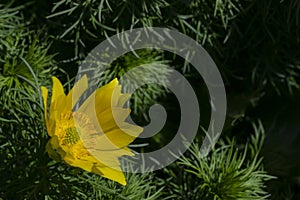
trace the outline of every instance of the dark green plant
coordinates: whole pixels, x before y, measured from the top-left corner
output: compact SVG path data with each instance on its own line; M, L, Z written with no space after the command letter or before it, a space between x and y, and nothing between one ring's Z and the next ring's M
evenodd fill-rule
M296 0L283 1L269 0L263 2L255 0L249 1L241 1L242 9L238 16L231 23L231 27L230 34L226 43L219 49L221 57L216 57L220 68L224 66L224 72L227 72L226 77L230 78L229 82L231 89L239 92L244 91L256 91L261 94L261 90L270 92L275 91L282 95L284 94L289 95L299 90L299 52L300 38L299 34L300 20L299 10L300 2Z
M161 9L168 6L167 2L163 0L147 1L138 1L134 0L121 2L113 0L108 2L103 0L99 1L94 0L90 1L84 1L80 0L76 2L65 0L55 1L52 11L47 18L52 20L55 22L56 34L58 39L69 40L75 45L75 56L78 57L83 49L82 48L90 41L98 43L106 38L106 37L121 31L137 27L149 26L153 25L152 21L158 19L162 19L162 13Z
M279 139L263 149L272 156L268 158L266 153L263 166L258 155L263 137L256 134L245 147L246 139L252 129L250 124L261 116L251 116L251 112L271 113L265 119L278 125L278 130L273 130L274 134L286 133L285 125L289 127L296 135L296 119L298 115L288 111L282 117L286 125L277 122L275 118L280 110L273 99L278 97L274 93L281 95L283 101L291 105L291 96L299 92L300 80L299 42L300 18L299 12L300 2L296 0L216 0L212 1L200 0L129 0L125 1L67 0L30 0L18 1L4 0L0 6L0 173L0 199L221 199L265 199L268 195L265 191L271 192L271 199L299 199L298 171L293 157L297 152L291 152L292 145L286 145L284 151L280 148L284 143ZM50 77L55 74L61 75L62 69L67 71L66 75L73 80L80 64L91 50L108 37L124 30L148 26L166 27L177 30L193 38L205 47L218 66L226 85L229 107L229 116L235 120L233 124L229 119L227 132L236 136L236 141L223 141L205 158L199 157L199 147L195 143L182 159L165 170L152 174L127 174L128 185L124 187L95 175L51 161L45 152L45 145L48 139L42 114L41 98L39 94L40 85L50 87ZM187 76L201 100L205 89L202 82L199 90L199 75L187 62L171 53L143 49L135 53L129 53L116 60L106 70L100 82L100 86L116 77L120 77L137 66L143 66L142 71L135 71L132 78L136 82L153 75L154 79L165 80L169 73L166 66L172 66ZM164 87L153 84L142 87L132 96L131 103L136 118L143 123L149 106L158 101L168 108L168 118L180 118L180 113L170 101L171 94ZM166 138L170 138L177 131L172 119L164 128L161 135L154 137L157 146L162 147ZM268 183L268 191L264 186L264 181L272 178L266 174L265 169L271 174L276 170L281 177ZM270 109L265 107L260 100L266 96ZM157 147L150 142L149 149ZM56 71L55 63L61 71ZM259 128L256 133L264 133ZM285 163L284 159L294 162ZM274 145L278 147L269 149Z
M115 182L105 179L99 176L92 176L86 175L80 178L91 185L92 189L92 195L88 198L95 199L121 200L133 200L137 199L146 200L155 200L160 198L161 196L162 187L159 188L157 183L154 178L153 173L135 174L129 173L125 175L127 180L128 180L128 184L124 187L120 185Z
M25 27L22 16L20 15L21 7L15 8L11 8L1 5L0 8L0 13L6 13L5 15L1 15L0 24L0 89L1 95L0 99L2 114L0 111L0 117L4 114L13 113L15 114L15 109L23 112L30 107L24 100L25 96L32 96L36 95L39 86L38 86L37 81L39 80L41 84L45 84L49 83L49 79L54 68L54 63L53 56L47 54L50 46L45 36L41 37L40 32L31 31Z
M10 4L6 5L0 4L0 39L2 40L6 38L7 36L12 35L15 31L23 27L22 17L18 15L19 11L20 11L20 7L13 8L9 7L11 6ZM3 44L0 44L0 50L3 51Z
M165 183L169 190L167 193L173 194L175 199L201 199L214 200L241 199L245 200L260 199L267 199L269 196L265 190L266 186L265 181L272 179L263 168L262 163L262 159L259 155L264 139L264 132L260 124L255 130L255 132L245 146L241 147L238 147L234 139L225 141L221 140L218 146L211 151L208 156L204 157L200 151L200 147L198 143L193 143L190 147L187 154L181 157L177 163L178 167L173 166L171 169L167 170L167 174L171 174L172 178Z

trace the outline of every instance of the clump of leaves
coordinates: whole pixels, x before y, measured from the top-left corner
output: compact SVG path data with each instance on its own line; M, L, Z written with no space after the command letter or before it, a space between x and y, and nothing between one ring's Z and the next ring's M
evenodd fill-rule
M46 38L41 36L37 31L31 31L26 27L22 15L20 14L22 7L10 8L9 5L0 5L0 13L2 13L0 19L0 91L1 95L0 100L1 105L0 116L3 116L5 110L10 113L14 113L14 110L26 110L25 107L29 109L28 104L24 102L25 96L35 95L38 90L37 81L38 80L42 82L49 81L49 77L51 76L51 71L54 67L53 56L46 54L48 53L49 45L47 41L40 41Z
M6 199L24 199L24 194L30 191L40 191L41 187L36 187L35 181L39 180L44 172L43 167L46 162L45 160L44 149L46 135L44 131L44 127L39 91L39 85L48 83L53 65L52 56L47 55L49 44L38 41L42 38L35 32L30 30L24 26L24 21L20 13L21 7L11 8L8 6L0 5L0 91L0 149L1 164L0 167L0 197Z
M72 48L73 56L66 59L76 60L84 58L88 52L100 42L107 38L107 37L122 31L138 27L151 26L153 25L152 21L156 19L161 19L162 11L160 10L169 4L164 0L144 1L138 1L134 0L128 1L120 1L116 0L108 1L103 0L99 1L95 0L88 1L82 0L76 2L65 0L55 1L52 11L47 17L51 31L56 38L58 42L71 44Z
M48 25L51 33L57 40L57 45L63 44L70 47L69 51L73 52L73 55L68 55L63 57L64 61L82 60L92 48L110 36L125 30L142 27L164 27L175 28L193 38L202 44L209 43L211 47L217 38L223 40L229 35L229 21L235 18L240 11L240 5L239 1L229 0L217 0L210 2L203 0L181 1L158 0L148 1L133 0L127 1L119 1L113 0L108 2L104 0L98 1L94 0L88 1L78 1L74 2L66 0L61 0L55 2L51 12L48 16ZM222 34L215 34L219 32Z
M197 143L192 144L187 154L179 159L179 169L168 169L167 172L172 175L172 179L165 183L169 189L169 193L173 194L178 199L202 199L206 200L229 199L267 199L269 196L265 189L265 181L269 180L273 177L268 175L267 174L262 165L262 159L258 156L264 140L264 133L260 125L249 142L241 149L238 148L234 140L222 141L219 144L220 146L212 150L209 155L205 157L201 154L199 144Z
M229 32L230 25L229 22L235 18L239 14L241 7L239 1L231 0L219 0L208 2L204 0L192 0L190 1L174 1L173 6L175 11L173 20L174 26L180 30L184 33L192 37L203 45L207 43L211 45L215 44L215 40L220 38L224 40ZM221 34L214 34L219 33Z
M153 200L161 198L161 192L163 188L158 185L155 178L153 173L142 173L144 174L127 173L126 178L128 183L125 187L115 182L102 178L103 177L87 174L85 174L79 178L83 180L87 183L91 185L91 194L90 198L93 199L123 200L133 200L137 199L146 200Z
M4 40L7 36L12 35L15 31L19 29L23 26L22 21L22 17L18 15L20 10L20 7L13 8L9 7L12 5L8 4L6 5L0 4L0 40ZM0 50L3 51L3 45L1 42L0 46Z
M231 34L224 46L219 49L221 54L219 67L225 64L224 69L226 73L226 77L230 78L231 88L237 91L244 91L258 89L266 91L275 91L279 94L285 94L289 95L298 90L300 85L299 80L300 61L299 60L300 54L298 50L300 45L299 27L300 23L299 7L300 3L298 0L284 1L275 1L269 0L262 2L258 0L241 2L242 6L242 10L239 15L232 22Z

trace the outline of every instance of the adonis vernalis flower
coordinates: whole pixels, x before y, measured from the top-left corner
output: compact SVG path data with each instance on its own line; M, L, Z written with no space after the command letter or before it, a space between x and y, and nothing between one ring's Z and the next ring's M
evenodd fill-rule
M119 85L116 78L108 84L98 89L84 101L76 111L72 109L78 101L80 97L88 88L88 81L86 76L83 76L74 86L67 96L65 95L63 87L59 80L55 77L53 77L52 95L50 105L50 109L48 114L47 105L48 91L45 87L41 87L44 104L44 112L47 129L50 139L46 147L48 153L50 157L56 160L63 160L68 164L72 166L81 168L87 171L92 172L125 185L126 181L120 166L119 157L126 155L130 157L134 155L127 146L142 132L142 128L125 122L130 112L129 108L123 108L125 102L129 99L130 95L121 93L121 85Z

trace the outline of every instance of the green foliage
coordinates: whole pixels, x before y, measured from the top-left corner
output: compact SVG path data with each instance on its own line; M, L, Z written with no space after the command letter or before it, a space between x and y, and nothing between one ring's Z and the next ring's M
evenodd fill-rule
M299 199L299 177L294 169L282 174L280 178L266 182L271 178L264 169L271 170L282 164L285 168L297 166L292 156L297 154L297 150L288 148L297 146L296 142L284 148L284 152L290 163L280 162L272 157L268 157L272 166L268 168L268 161L263 163L259 153L262 146L269 152L274 152L266 148L276 144L264 144L264 132L260 126L256 127L255 132L250 141L245 141L252 129L246 122L256 121L260 116L249 117L251 112L270 113L269 122L278 124L278 129L272 130L274 134L283 132L291 137L285 127L296 127L296 122L285 116L286 124L281 126L274 117L278 108L272 101L274 92L285 97L286 104L291 104L290 96L299 92L300 81L299 42L300 2L296 0L216 0L212 1L200 0L130 0L124 1L108 0L54 0L50 1L40 0L16 1L4 0L0 6L0 173L0 199L196 199L292 199ZM227 86L230 117L234 118L234 123L228 123L230 135L234 135L236 139L223 140L206 158L200 155L198 143L194 143L189 150L180 160L169 167L156 173L136 174L126 174L128 183L125 187L101 177L51 160L45 152L45 148L48 138L45 128L39 86L50 87L50 77L65 70L67 78L73 80L79 65L93 48L108 37L124 30L147 26L166 27L177 30L196 40L205 47L216 62ZM171 96L166 89L169 74L168 65L188 76L194 86L199 87L199 76L186 61L170 53L145 49L132 53L128 53L115 60L105 71L100 80L99 87L116 77L121 78L128 72L132 72L130 81L138 83L148 80L164 80L164 85L150 84L139 88L132 96L131 103L135 119L142 123L147 121L147 108L158 101L172 108L167 119L180 115L167 98ZM170 138L174 132L176 125L168 122L168 127L164 127L164 134L156 138L157 146L163 146L163 138ZM265 94L269 95L268 104L272 109L265 108L260 100ZM298 118L297 113L287 111L284 115ZM196 94L201 97L203 89L198 89ZM129 91L131 87L125 87L124 91ZM279 159L275 150L273 156ZM283 143L278 138L278 145ZM258 105L259 110L253 110Z
M100 41L111 35L121 31L139 27L158 26L162 26L176 28L187 34L203 44L207 41L212 42L212 38L219 37L214 33L220 29L226 29L229 21L235 17L239 10L240 5L238 1L226 0L217 0L209 4L205 0L179 1L169 1L165 0L143 1L132 0L128 1L107 1L103 0L99 1L94 0L88 1L79 1L75 2L66 0L56 1L48 18L56 22L54 25L55 26L58 39L64 39L75 44L75 57L79 56L81 47L85 47L88 41Z
M176 29L186 34L202 44L215 49L223 44L218 42L221 37L222 41L229 34L228 30L229 22L235 18L239 12L240 6L239 1L225 0L218 0L208 3L204 0L180 1L182 0L174 1L161 0L147 1L134 0L124 1L98 1L94 0L88 1L76 1L60 0L55 2L51 11L47 17L49 20L49 32L55 37L54 46L61 48L64 53L58 56L59 60L64 63L63 67L68 71L74 73L74 66L81 62L93 48L108 37L122 31L140 27L156 26L159 27L168 27L172 29ZM111 79L111 77L119 77L138 64L148 64L143 74L142 78L150 76L156 72L154 68L159 69L156 65L161 63L166 64L165 60L171 60L168 64L175 67L181 71L191 74L189 65L172 54L163 52L159 55L154 51L137 51L139 58L135 58L134 54L127 54L113 63L111 67L106 70L101 84ZM156 85L151 86L147 86L135 93L132 102L134 114L141 113L147 120L148 118L145 113L150 105L162 97L167 93L163 88ZM164 70L164 66L159 66L161 76L167 75L168 71ZM163 76L160 80L166 80ZM141 76L138 73L136 77Z
M39 192L43 192L45 188L44 185L40 184L41 180L47 178L43 175L48 173L47 168L45 168L46 163L48 160L44 153L45 139L46 135L41 118L35 113L40 113L42 110L35 104L37 108L31 111L30 115L35 115L29 117L27 116L22 118L22 121L11 119L6 119L0 118L0 123L1 127L0 132L0 145L1 149L0 153L1 157L0 174L0 197L7 199L24 199L25 197L28 199L33 199Z
M51 72L54 68L54 63L53 56L47 55L49 45L47 41L41 42L46 37L41 37L38 32L32 31L25 27L23 20L19 13L20 8L11 9L11 8L5 6L1 6L0 13L6 13L6 15L1 15L0 28L0 91L1 93L0 102L2 106L0 114L3 118L2 112L6 112L15 113L13 108L18 109L23 112L30 110L30 106L23 99L37 94L39 85L37 85L38 79L43 85L48 82L51 75Z
M236 17L240 10L240 5L239 1L231 0L218 0L210 2L203 0L179 1L179 0L172 4L176 13L174 15L173 22L177 29L193 38L197 41L203 45L212 46L217 44L219 38L224 39L229 34L228 30L229 22Z
M41 164L45 163L44 154L45 136L43 119L41 113L43 112L40 103L39 86L48 82L51 75L51 69L53 66L52 56L46 55L50 44L39 42L39 36L34 32L27 29L24 25L23 19L20 13L20 7L16 8L0 5L1 18L0 25L0 88L1 97L0 95L0 149L1 161L0 170L1 182L0 196L4 198L15 199L15 197L23 194L29 190L39 189L35 187L35 181L39 180L41 174L45 172ZM38 162L38 158L42 159Z
M268 185L270 191L269 191L272 195L272 200L283 200L281 199L290 200L296 200L300 199L299 191L298 193L297 190L297 185L294 184L290 181L286 179L277 179L269 182Z
M260 158L259 153L264 140L264 133L260 124L254 134L244 147L238 147L234 140L222 141L219 142L219 147L215 148L208 156L204 157L201 153L199 144L197 143L192 144L187 154L179 159L177 165L179 166L166 171L171 175L171 179L166 181L166 184L169 190L167 194L172 193L176 199L204 199L202 200L235 199L251 200L254 199L267 199L269 196L265 189L265 181L272 179L262 167L262 158Z
M6 54L2 57L5 63L0 68L2 72L0 76L0 90L3 95L2 95L0 100L3 104L5 108L12 108L17 102L22 103L18 100L22 99L22 91L29 95L35 94L37 90L37 86L30 84L38 79L44 84L49 81L54 65L53 64L52 56L46 55L48 48L39 42L37 36L32 36L34 33L27 32L23 35L22 31L21 33L13 34L14 40L9 37L4 41L5 45L5 50ZM22 49L21 46L26 42L32 44L26 49ZM35 74L38 76L37 78Z
M51 13L48 18L55 21L54 27L56 32L57 38L69 41L74 44L74 54L75 58L79 58L87 52L82 48L90 45L89 42L97 43L104 40L108 36L121 31L137 27L149 26L153 25L152 20L161 19L162 11L161 9L168 6L168 3L163 0L145 1L138 1L134 0L128 1L119 1L115 0L111 1L107 1L103 0L99 1L94 0L88 1L80 1L74 2L66 0L62 0L55 3Z
M157 183L154 178L153 174L151 173L136 174L128 173L126 177L128 184L124 187L120 185L115 182L108 180L98 176L92 176L86 175L80 178L92 186L92 196L90 196L90 199L97 199L120 200L133 200L137 199L146 200L152 200L159 199L161 195L161 190L164 188L159 188Z
M241 91L258 90L259 92L264 91L275 91L280 94L289 95L299 90L299 46L300 42L299 31L300 22L299 8L300 4L299 0L279 1L268 0L263 2L257 1L241 1L242 7L243 8L239 15L232 23L229 38L223 47L218 50L221 52L221 60L217 59L219 66L223 66L230 83L230 86L236 90Z
M15 14L18 13L19 9L20 8L10 8L9 5L1 5L0 3L0 39L2 40L13 33L13 32L21 27L21 19L23 19L19 16ZM1 49L3 48L2 43L0 47Z

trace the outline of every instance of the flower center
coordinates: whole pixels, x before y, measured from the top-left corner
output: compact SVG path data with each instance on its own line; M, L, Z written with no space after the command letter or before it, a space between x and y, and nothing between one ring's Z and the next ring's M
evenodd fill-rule
M65 129L66 134L63 141L63 144L74 145L80 140L80 137L76 127L67 127L69 128Z

